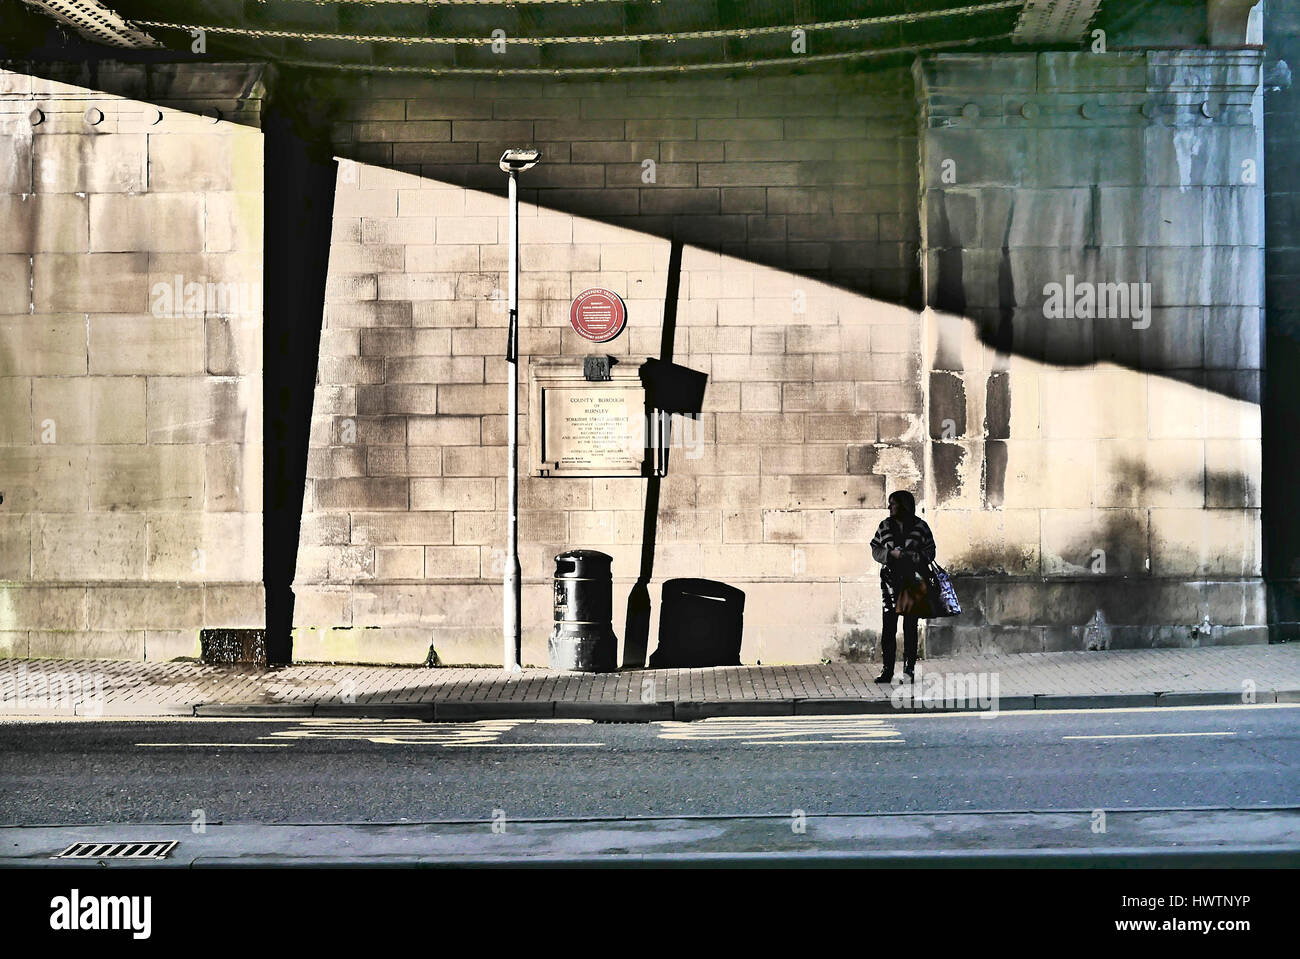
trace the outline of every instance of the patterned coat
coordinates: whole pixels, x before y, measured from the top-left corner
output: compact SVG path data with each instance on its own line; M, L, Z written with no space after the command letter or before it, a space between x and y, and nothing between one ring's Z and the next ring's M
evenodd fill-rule
M880 576L883 606L886 613L896 612L895 602L899 592L906 583L912 572L921 572L936 556L936 547L929 525L919 517L914 517L911 526L905 530L890 517L881 522L871 542L872 557L881 564ZM888 555L893 548L902 548L903 556L897 560Z

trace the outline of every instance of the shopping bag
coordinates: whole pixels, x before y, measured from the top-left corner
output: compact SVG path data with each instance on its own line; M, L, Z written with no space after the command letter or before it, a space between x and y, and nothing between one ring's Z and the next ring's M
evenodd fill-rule
M962 611L954 588L946 571L933 560L928 569L929 588L927 592L930 609L926 618L939 618L959 615Z

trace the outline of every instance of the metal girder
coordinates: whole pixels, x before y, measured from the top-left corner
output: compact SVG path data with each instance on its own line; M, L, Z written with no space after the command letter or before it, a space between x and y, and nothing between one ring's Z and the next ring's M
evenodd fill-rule
M1013 43L1043 44L1073 42L1081 40L1100 6L1101 0L1027 0L1012 34Z
M112 46L128 48L152 48L162 46L159 42L123 17L97 0L22 0L29 6L36 9L57 21L73 28L82 36L89 40Z

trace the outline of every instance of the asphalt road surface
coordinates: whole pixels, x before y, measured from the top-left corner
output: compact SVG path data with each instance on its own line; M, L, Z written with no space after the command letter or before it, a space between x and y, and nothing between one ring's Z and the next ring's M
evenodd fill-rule
M1300 706L1005 713L992 718L975 715L901 715L714 719L691 723L609 724L580 721L511 720L444 724L346 719L0 722L0 824L191 823L198 809L209 823L401 823L488 819L499 809L513 819L708 816L830 815L936 811L1237 808L1257 810L1300 805Z

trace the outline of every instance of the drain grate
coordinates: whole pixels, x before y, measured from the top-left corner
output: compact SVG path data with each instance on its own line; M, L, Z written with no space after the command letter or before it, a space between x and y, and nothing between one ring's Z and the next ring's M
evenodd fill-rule
M51 857L57 859L102 859L157 860L166 858L178 844L178 841L148 841L146 842L108 842L104 843L86 842L73 843L61 852Z

